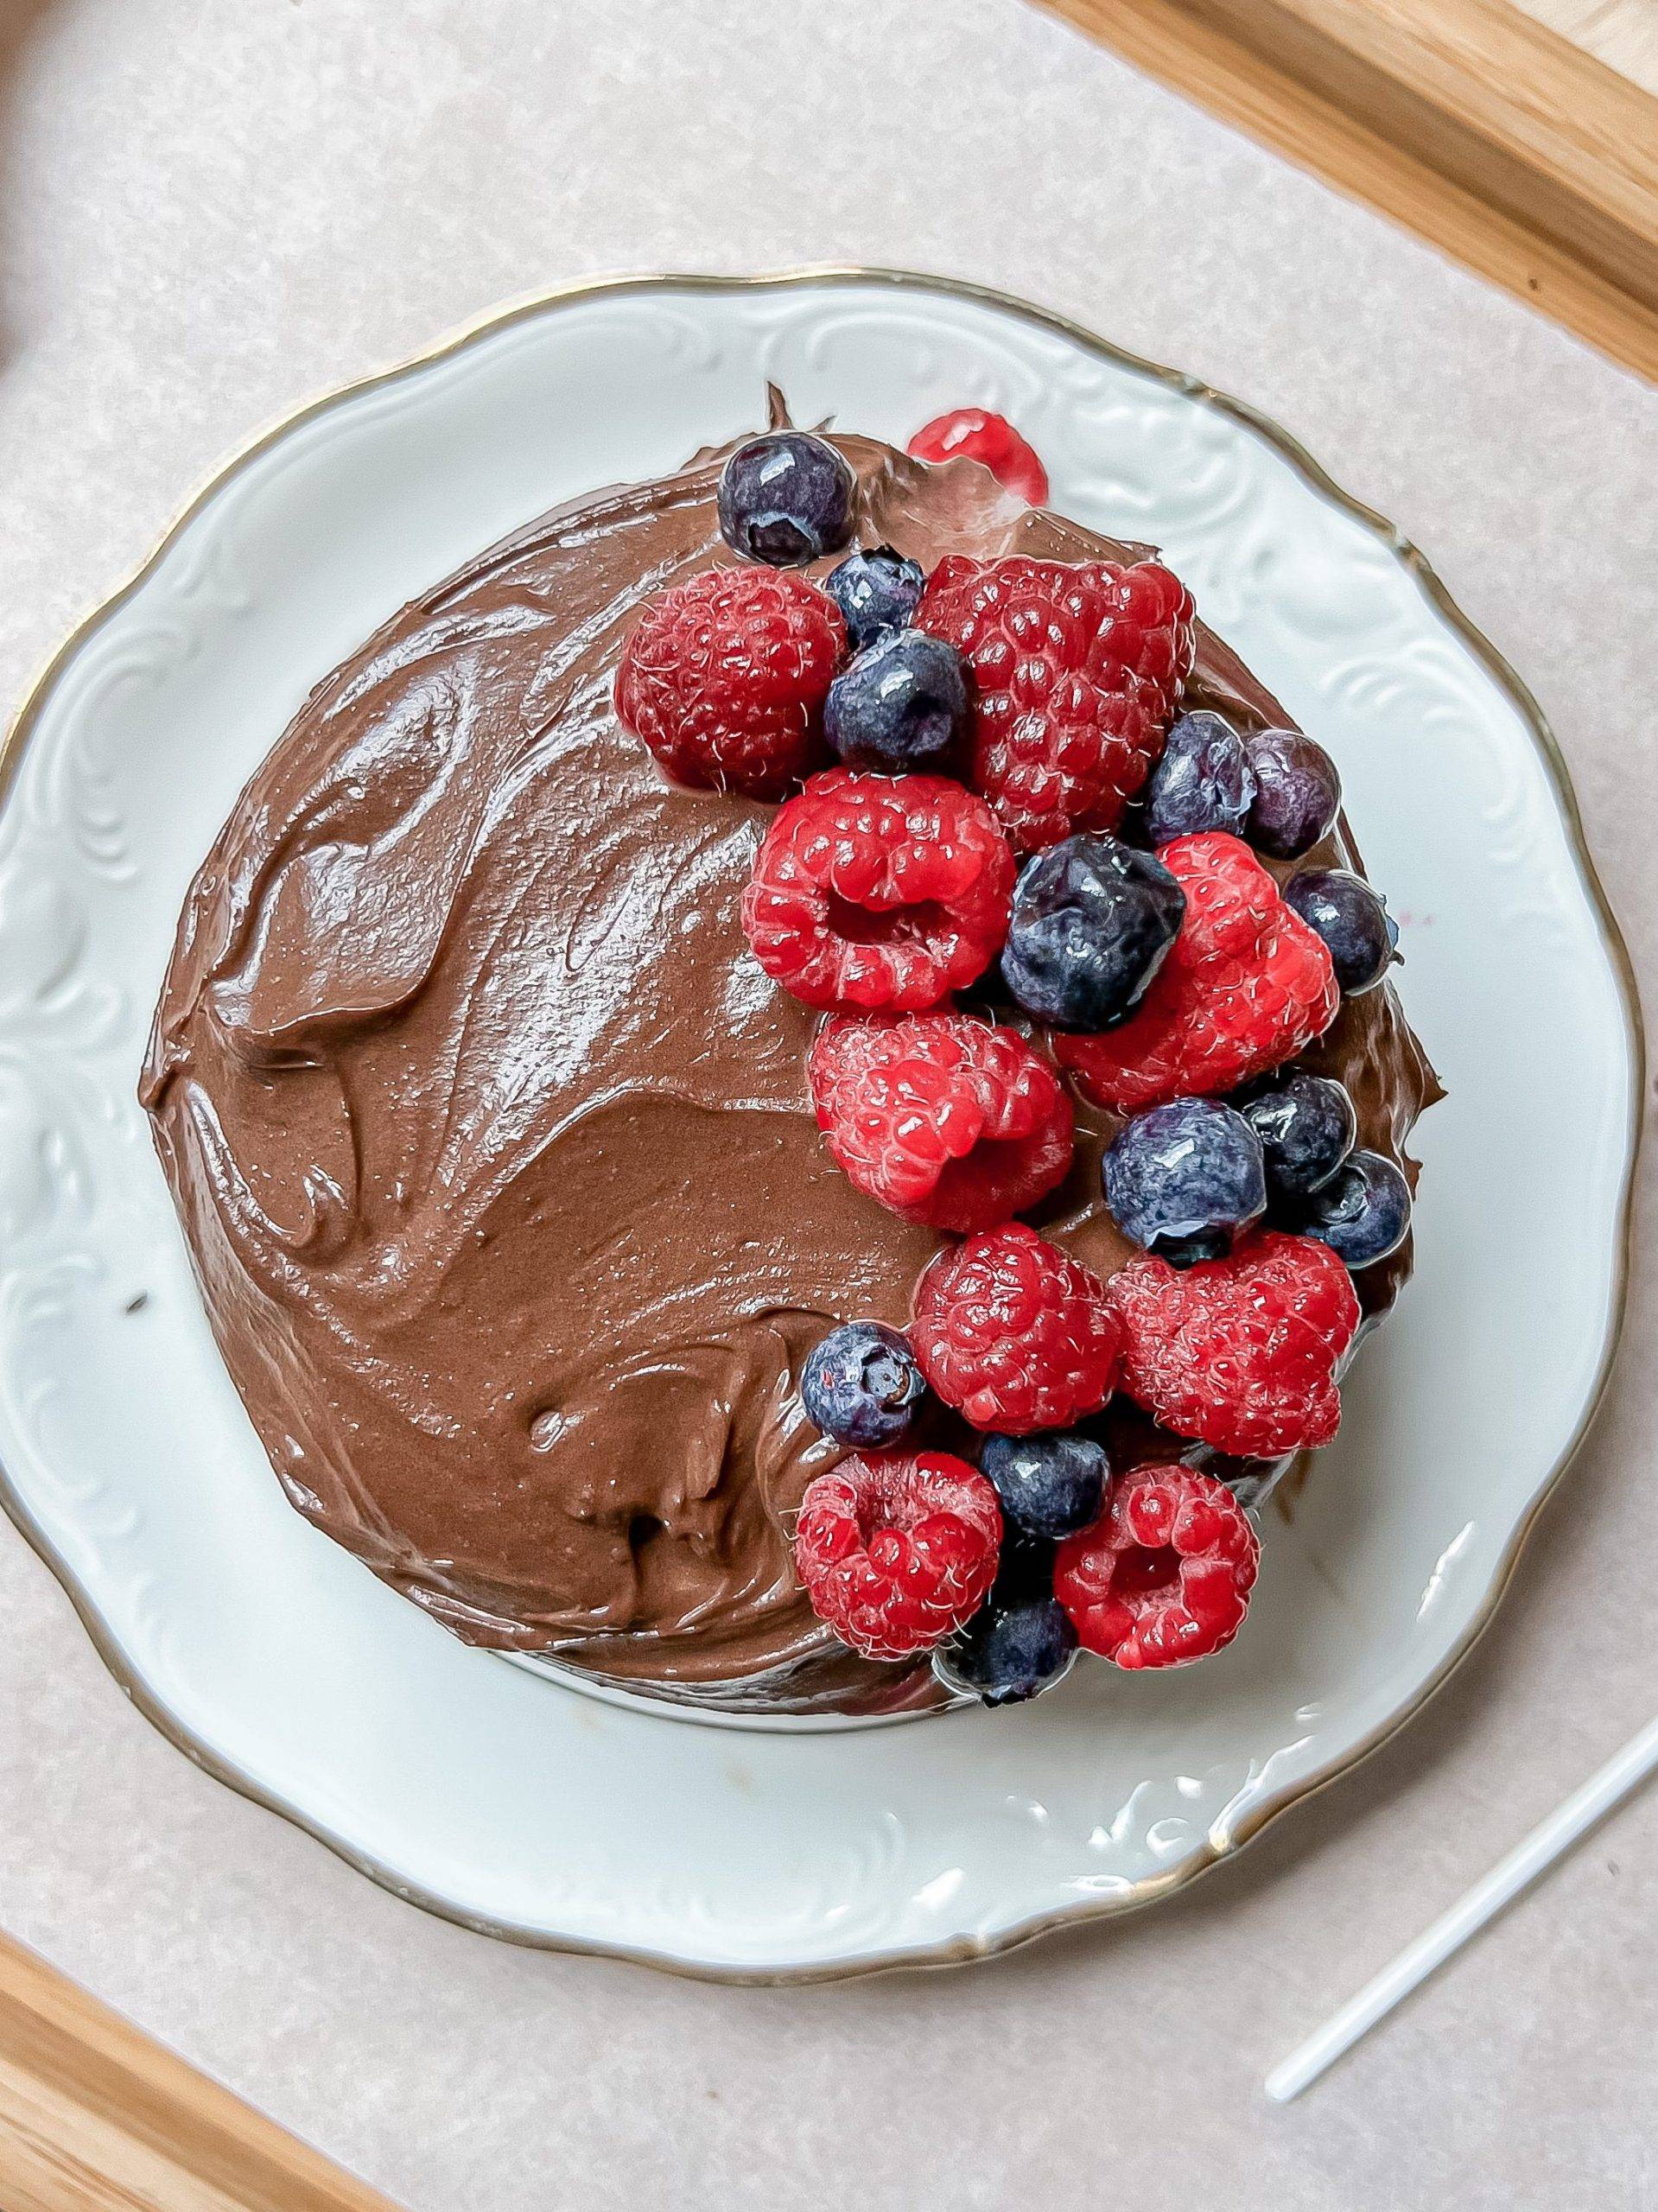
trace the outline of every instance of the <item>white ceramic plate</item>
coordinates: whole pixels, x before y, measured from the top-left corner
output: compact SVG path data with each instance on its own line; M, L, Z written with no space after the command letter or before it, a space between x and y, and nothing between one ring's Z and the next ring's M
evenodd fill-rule
M318 403L255 444L203 493L137 578L71 639L17 722L0 840L0 1447L11 1511L70 1590L111 1667L174 1740L403 1894L480 1929L736 1977L805 1976L981 1955L1046 1926L1137 1904L1197 1872L1375 1743L1423 1700L1488 1617L1536 1505L1582 1433L1616 1339L1641 1050L1625 962L1581 846L1564 776L1534 706L1397 534L1341 496L1280 433L1229 402L1008 300L917 278L838 273L755 283L657 281L594 287L523 306L403 369ZM1273 1518L1249 1628L1223 1656L1191 1672L1134 1680L1090 1665L1035 1707L849 1734L739 1733L595 1700L461 1646L287 1510L213 1347L132 1086L184 889L242 785L314 682L414 591L549 504L608 481L654 475L760 419L770 378L804 422L826 417L898 441L945 405L977 401L1008 410L1048 461L1057 507L1107 531L1160 542L1212 620L1338 758L1366 861L1402 923L1405 1000L1451 1093L1422 1125L1418 1277L1352 1376L1344 1429L1286 1527Z

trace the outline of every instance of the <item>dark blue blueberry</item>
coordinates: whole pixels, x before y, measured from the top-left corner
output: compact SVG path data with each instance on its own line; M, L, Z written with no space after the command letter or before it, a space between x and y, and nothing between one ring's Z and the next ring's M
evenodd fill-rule
M1037 1537L1057 1539L1090 1526L1099 1516L1110 1465L1104 1447L1080 1433L1059 1432L1019 1437L992 1435L986 1440L980 1464L997 1491L1006 1520L1013 1529Z
M855 1321L835 1329L807 1356L799 1393L807 1418L820 1430L842 1442L862 1446L887 1446L904 1436L910 1427L926 1385L907 1339L895 1330L874 1321Z
M1322 938L1330 952L1339 987L1347 996L1357 995L1378 984L1397 957L1398 931L1381 897L1362 877L1344 869L1307 869L1293 875L1282 891L1285 902Z
M718 506L721 535L734 551L780 568L801 565L839 549L851 536L854 482L851 470L835 448L819 437L787 429L769 432L746 441L731 453L720 480Z
M873 549L854 550L826 577L825 588L842 610L852 648L857 652L886 632L909 626L924 587L924 573L918 563L898 554L890 545Z
M1001 968L1008 989L1021 1006L1045 1022L1066 1030L1097 1033L1123 1020L1138 1002L1178 934L1185 910L1185 893L1160 861L1109 836L1077 835L1032 858L1020 875Z
M970 691L966 665L958 652L946 642L918 630L891 632L860 653L830 685L824 710L824 735L839 758L848 764L892 772L936 770L947 766L964 735L969 715Z
M1146 827L1150 843L1158 847L1184 835L1217 830L1240 835L1255 796L1256 779L1240 734L1217 714L1200 709L1183 715L1172 727L1147 790Z
M1300 857L1329 832L1339 811L1342 792L1338 772L1324 749L1301 732L1287 729L1270 729L1253 734L1245 742L1257 786L1244 835L1262 852L1281 860Z
M1343 1084L1329 1077L1293 1072L1272 1079L1238 1102L1238 1109L1260 1141L1269 1191L1275 1196L1296 1200L1311 1195L1335 1174L1356 1142L1357 1125L1354 1105Z
M1051 1592L1051 1547L1044 1547L1045 1573L1001 1571L987 1601L961 1632L935 1652L933 1664L937 1679L947 1688L994 1707L1028 1700L1063 1678L1077 1654L1076 1630Z
M1177 1266L1219 1256L1229 1248L1234 1235L1265 1211L1266 1194L1262 1148L1255 1131L1237 1111L1214 1100L1188 1098L1171 1102L1128 1121L1108 1147L1101 1165L1106 1206L1126 1236Z
M1407 1180L1394 1162L1373 1151L1356 1151L1330 1181L1305 1203L1293 1225L1303 1233L1324 1242L1352 1269L1363 1268L1388 1256L1402 1243L1410 1226L1412 1203Z

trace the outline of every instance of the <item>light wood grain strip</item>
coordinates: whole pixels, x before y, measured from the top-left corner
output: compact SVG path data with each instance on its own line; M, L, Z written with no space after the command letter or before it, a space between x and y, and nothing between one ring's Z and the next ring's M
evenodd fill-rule
M1503 0L1183 0L1188 12L1246 42L1268 63L1411 152L1484 202L1551 238L1647 305L1658 309L1658 102L1573 44Z
M1365 201L1632 368L1658 379L1658 308L1586 263L1579 252L1456 182L1420 153L1390 141L1342 104L1299 81L1229 29L1177 0L1039 0L1144 70L1359 200Z
M1516 0L1525 12L1545 23L1651 94L1658 94L1658 0Z
M0 2205L5 2212L393 2212L388 2201L187 2064L10 1940L0 1936Z

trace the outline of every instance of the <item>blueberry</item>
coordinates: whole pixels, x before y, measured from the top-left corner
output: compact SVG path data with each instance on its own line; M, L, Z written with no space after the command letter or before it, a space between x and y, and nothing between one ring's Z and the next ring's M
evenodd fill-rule
M1262 852L1280 859L1299 858L1330 831L1339 811L1342 792L1339 773L1324 749L1302 733L1290 729L1269 729L1254 734L1245 742L1257 786L1244 834Z
M1007 988L1020 1005L1044 1021L1063 1029L1097 1033L1124 1019L1138 1002L1178 934L1185 910L1185 893L1162 862L1109 836L1077 836L1068 838L1029 861L1020 876L1001 968Z
M1240 734L1217 713L1201 710L1183 715L1172 726L1148 786L1146 825L1151 844L1157 847L1185 835L1218 830L1241 835L1256 791L1256 779Z
M1214 1100L1186 1097L1157 1107L1127 1122L1104 1154L1101 1172L1106 1205L1121 1230L1136 1243L1178 1266L1219 1256L1229 1249L1234 1235L1265 1211L1266 1189L1261 1145L1255 1131L1239 1112Z
M1344 869L1307 869L1293 875L1282 891L1285 902L1321 938L1331 953L1337 982L1346 995L1356 995L1377 985L1397 957L1398 931L1381 897L1362 877Z
M888 633L861 652L830 684L823 715L828 742L841 760L852 765L893 772L937 769L947 766L965 732L971 698L965 663L953 645L920 631L906 630Z
M995 1488L1007 1523L1031 1536L1056 1539L1090 1526L1099 1517L1110 1466L1103 1446L1077 1432L1040 1433L1026 1437L988 1436L983 1448L981 1466Z
M874 549L854 550L826 577L824 588L841 608L854 652L874 642L881 634L909 626L924 587L924 573L919 564L885 545Z
M734 551L780 568L801 565L840 548L851 536L854 482L851 469L835 448L821 438L797 430L777 430L747 440L731 454L721 474L717 501L721 534Z
M1001 1570L987 1601L960 1633L934 1653L936 1676L948 1688L974 1696L990 1707L1026 1700L1056 1683L1068 1670L1077 1653L1077 1631L1051 1592L1051 1546L1042 1547L1045 1570L1039 1573L1019 1565Z
M1294 1224L1303 1233L1325 1243L1350 1268L1362 1268L1388 1256L1402 1243L1410 1226L1412 1203L1408 1182L1395 1163L1375 1152L1362 1149L1353 1154L1334 1177L1305 1203Z
M1353 1148L1358 1131L1354 1104L1343 1085L1331 1078L1305 1073L1293 1073L1274 1078L1239 1101L1239 1111L1260 1140L1269 1192L1278 1197L1297 1199L1311 1195L1334 1175Z
M907 1338L895 1330L874 1321L855 1321L840 1326L825 1337L807 1357L801 1380L800 1395L805 1414L816 1428L844 1443L864 1446L892 1445L908 1431L926 1386Z

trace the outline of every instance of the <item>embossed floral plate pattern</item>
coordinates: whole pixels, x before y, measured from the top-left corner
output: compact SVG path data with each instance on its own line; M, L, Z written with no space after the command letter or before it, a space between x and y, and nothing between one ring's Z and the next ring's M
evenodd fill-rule
M0 830L0 1453L11 1511L67 1585L109 1661L151 1716L202 1762L420 1903L494 1932L735 1976L808 1975L981 1954L1048 1925L1142 1902L1204 1866L1387 1733L1449 1668L1490 1610L1534 1509L1582 1430L1616 1338L1640 1047L1621 957L1536 711L1395 534L1344 500L1278 433L1213 395L1004 299L923 280L851 273L752 283L664 281L590 288L515 309L406 368L317 404L251 448L200 497L137 579L70 641L18 721ZM796 411L895 439L958 402L1006 409L1047 460L1057 506L1106 531L1160 542L1217 626L1339 758L1367 863L1402 923L1407 1002L1451 1092L1423 1124L1418 1279L1351 1375L1344 1427L1286 1524L1273 1517L1253 1619L1233 1649L1191 1672L1132 1680L1089 1665L1036 1707L839 1735L722 1730L585 1696L457 1644L287 1510L214 1351L132 1086L183 890L243 783L315 681L406 597L547 505L608 481L654 475L761 418L770 378Z

